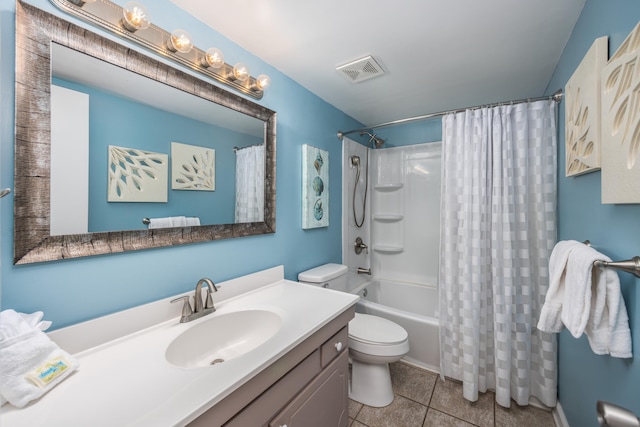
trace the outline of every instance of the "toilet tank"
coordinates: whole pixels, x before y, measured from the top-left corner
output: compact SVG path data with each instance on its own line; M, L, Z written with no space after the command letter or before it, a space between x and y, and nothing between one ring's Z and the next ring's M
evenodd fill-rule
M332 263L328 263L303 272L299 273L298 277L298 281L302 283L314 285L345 292L347 291L347 273L348 269L346 265Z

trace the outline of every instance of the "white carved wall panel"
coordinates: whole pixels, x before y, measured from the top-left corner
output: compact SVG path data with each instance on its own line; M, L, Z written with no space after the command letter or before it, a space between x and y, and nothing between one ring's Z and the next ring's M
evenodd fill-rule
M640 24L638 24L607 63L603 71L602 84L603 143L602 148L602 203L640 203L640 161L638 157L640 146Z
M114 146L109 146L109 158L108 171L109 175L108 202L167 202L168 192L168 155L129 148Z
M171 144L172 168L172 189L177 190L188 190L211 191L215 191L215 150L210 148L203 147L173 142Z
M600 107L601 103L601 71L607 61L608 45L608 37L604 36L595 40L591 47L565 86L566 103L565 108L566 176L575 176L599 170L601 165L601 131L600 127L601 117Z

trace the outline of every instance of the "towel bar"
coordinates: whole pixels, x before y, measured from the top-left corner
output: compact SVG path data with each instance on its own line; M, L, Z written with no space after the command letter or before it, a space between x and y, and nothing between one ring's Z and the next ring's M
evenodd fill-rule
M594 262L594 266L604 268L610 268L626 272L632 274L640 279L640 256L636 256L628 260L612 262L614 261L606 261L602 260ZM591 246L590 241L586 239L583 243L588 246Z

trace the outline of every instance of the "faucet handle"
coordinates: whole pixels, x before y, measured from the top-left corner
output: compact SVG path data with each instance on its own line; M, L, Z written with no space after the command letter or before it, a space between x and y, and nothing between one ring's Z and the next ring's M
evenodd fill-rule
M212 296L211 288L207 288L206 298L205 305L204 309L214 309L211 311L215 311L215 309L214 304ZM218 291L218 288L212 281L211 283L213 287L215 293Z
M188 317L192 315L193 313L189 299L189 295L185 295L180 297L179 297L170 301L170 303L175 303L184 300L184 305L183 303L181 318L180 322L183 323L188 319Z

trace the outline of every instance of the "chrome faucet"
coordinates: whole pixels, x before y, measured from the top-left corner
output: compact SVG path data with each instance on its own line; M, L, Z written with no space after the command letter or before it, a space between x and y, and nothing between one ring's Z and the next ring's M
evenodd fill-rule
M216 310L213 302L212 293L218 291L218 289L212 280L208 278L202 278L197 283L195 290L194 301L194 305L193 310L190 303L188 294L170 301L172 303L184 300L180 322L181 323L192 321L211 313ZM207 291L204 303L202 297L202 288L203 284L207 284Z

